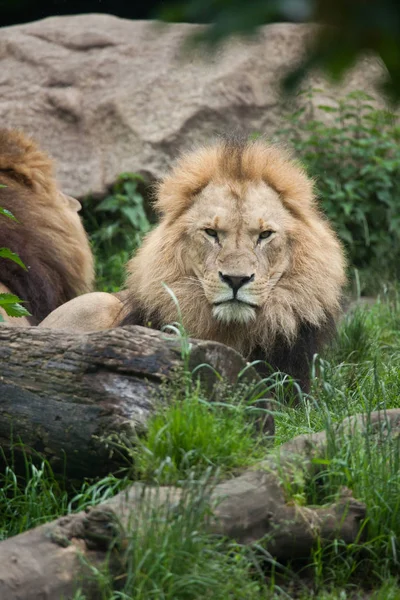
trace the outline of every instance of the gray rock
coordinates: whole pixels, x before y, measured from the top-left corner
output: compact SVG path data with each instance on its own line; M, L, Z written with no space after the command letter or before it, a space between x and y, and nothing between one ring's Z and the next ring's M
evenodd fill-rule
M55 17L31 23L2 29L0 41L0 118L3 126L20 128L33 135L58 162L58 177L65 192L80 198L87 194L102 195L122 171L142 172L152 178L158 178L167 168L178 152L232 128L244 128L248 131L271 134L278 126L282 113L282 102L278 93L278 84L288 67L298 60L315 28L307 25L279 24L263 27L254 41L232 41L213 56L181 49L188 35L203 26L179 24L164 27L157 23L124 20L108 15L90 15ZM383 71L378 61L369 58L350 73L344 86L345 91L359 88L370 91ZM327 83L314 78L313 83L328 89ZM324 92L317 100L324 100Z

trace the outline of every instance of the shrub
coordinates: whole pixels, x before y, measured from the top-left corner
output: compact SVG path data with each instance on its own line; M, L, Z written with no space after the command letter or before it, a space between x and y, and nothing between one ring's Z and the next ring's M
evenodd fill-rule
M122 173L113 187L110 194L93 208L93 202L87 202L82 214L85 227L91 239L96 262L97 288L102 291L113 292L118 291L124 283L125 265L131 256L140 244L143 237L149 230L151 226L146 213L143 197L138 188L143 180L140 175L132 173Z
M354 92L328 105L319 105L316 109L312 100L315 90L307 90L307 105L290 114L287 126L278 132L278 139L284 136L293 146L310 175L314 177L323 208L347 248L350 263L360 270L378 271L389 277L400 276L400 127L393 114L384 110L378 110L371 104L372 98L363 92Z

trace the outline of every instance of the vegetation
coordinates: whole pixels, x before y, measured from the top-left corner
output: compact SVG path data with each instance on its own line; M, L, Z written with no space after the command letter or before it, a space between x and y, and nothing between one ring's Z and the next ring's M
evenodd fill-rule
M97 283L98 290L112 292L118 291L123 286L125 273L124 268L132 253L138 248L144 235L149 231L151 226L146 212L142 195L138 189L143 180L138 174L130 173L123 173L119 177L108 196L94 207L91 201L87 202L82 212L84 225L91 238L93 251L96 259Z
M400 531L400 439L389 432L384 436L360 435L332 442L325 457L316 462L315 477L299 476L291 488L283 481L288 497L298 504L321 504L331 501L342 484L367 504L366 538L348 547L339 542L323 549L317 544L312 558L307 565L278 565L258 546L250 549L207 535L203 528L203 518L208 509L205 491L211 476L226 477L236 469L252 463L272 449L244 416L254 409L257 390L249 391L241 405L236 390L226 390L224 399L214 406L208 405L199 388L182 376L169 390L174 398L169 408L161 403L160 411L152 420L147 434L131 453L136 462L135 475L155 483L176 482L187 491L186 499L178 511L144 508L142 513L132 516L132 533L127 546L124 567L115 581L107 571L91 571L102 591L100 597L108 600L160 598L191 600L207 597L240 599L255 598L357 598L373 591L372 598L399 598L400 588L397 580ZM299 434L325 429L333 433L334 423L352 414L400 406L400 382L398 375L400 352L400 303L396 289L384 292L373 308L352 310L342 324L336 345L314 365L313 390L296 408L280 404L275 411L276 428L275 447ZM81 489L67 492L67 484L56 480L47 464L35 469L27 457L25 478L18 480L10 464L3 477L0 501L0 530L3 538L66 513L100 502L129 484L129 476L119 479L111 476L98 482L85 483ZM81 592L74 600L85 599Z
M400 125L391 112L374 108L372 98L363 92L354 92L341 99L314 108L313 96L321 90L307 90L304 94L307 100L302 108L289 114L286 126L277 133L278 138L291 145L315 181L322 207L347 248L350 265L360 271L362 291L367 293L376 292L376 281L400 279Z
M256 571L257 563L252 554L236 544L219 540L205 534L203 524L204 518L208 510L206 492L209 474L205 473L201 480L186 480L184 500L174 509L154 509L144 502L138 514L132 515L132 529L135 533L129 538L125 558L125 567L114 582L107 571L93 571L93 577L101 586L101 600L147 600L151 598L170 600L198 600L209 597L218 600L232 598L243 600L250 598L256 600L264 598L266 588L260 572ZM83 600L84 596L78 592L74 600Z
M388 114L374 109L364 94L353 94L344 100L312 111L311 103L290 118L281 135L290 140L317 184L324 209L346 245L351 263L362 277L357 289L371 292L379 288L380 295L373 307L351 310L341 324L336 343L321 357L314 358L311 394L303 396L297 407L280 403L282 382L276 377L263 382L276 390L275 418L276 432L274 440L266 440L256 426L260 388L250 389L243 384L234 389L222 388L217 401L211 402L188 374L190 343L178 323L172 329L180 335L185 368L174 383L163 388L159 411L150 421L146 435L127 447L133 462L121 476L86 482L79 488L71 490L71 483L55 478L47 462L34 463L27 453L24 477L17 477L12 460L0 476L0 535L2 540L39 524L102 501L124 489L133 478L156 484L174 483L185 489L184 502L172 511L150 508L150 502L132 517L132 526L120 571L115 579L108 570L91 570L102 600L198 600L205 598L238 600L276 598L340 600L368 597L375 600L400 599L398 572L400 545L400 438L389 430L379 436L370 432L340 439L334 435L335 424L350 415L400 407L400 292L395 280L399 278L400 226L398 209L400 172L399 129ZM332 440L324 457L315 461L315 473L312 477L299 470L295 484L281 480L289 500L300 506L332 502L340 486L346 486L368 507L363 536L352 546L339 541L324 549L317 543L308 563L279 565L264 551L262 542L251 549L206 534L203 517L209 512L206 490L214 477L227 478L295 436L326 429ZM140 179L130 174L123 174L108 197L93 210L86 208L84 218L96 251L99 289L114 291L123 282L123 265L151 226L144 200L138 190ZM330 125L320 117L320 111L331 114ZM78 591L74 600L86 600L82 591ZM381 286L382 278L394 284ZM127 445L123 439L109 442Z
M228 394L228 398L223 402L210 402L206 400L198 383L189 388L182 388L182 380L177 379L176 385L165 387L165 394L168 398L168 404L149 420L147 435L137 443L132 452L137 477L152 482L163 484L177 483L181 480L211 468L218 471L220 477L226 477L264 456L271 445L268 438L255 435L256 425L256 418L262 411L256 407L257 389L249 390L242 386Z

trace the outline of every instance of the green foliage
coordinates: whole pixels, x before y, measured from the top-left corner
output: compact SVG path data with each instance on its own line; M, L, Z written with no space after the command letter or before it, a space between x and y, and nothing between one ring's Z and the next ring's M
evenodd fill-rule
M42 523L49 521L65 513L67 506L67 496L55 479L51 470L46 462L42 463L39 468L34 466L31 461L26 459L26 479L24 483L19 479L11 466L7 466L0 476L0 540L23 532Z
M336 437L335 442L328 446L327 456L317 465L318 473L307 485L307 499L313 503L321 504L334 500L339 486L345 486L352 490L355 496L362 499L367 506L366 539L347 549L343 543L336 548L328 547L313 559L318 565L322 579L319 583L326 582L330 579L335 585L346 583L352 577L362 576L365 582L378 580L384 581L388 576L397 574L400 528L400 441L397 433L391 433L388 425L383 425L380 431L374 434L371 429L368 434L355 433L351 436ZM384 411L381 418L385 422ZM360 556L361 547L363 556Z
M0 307L4 309L7 315L14 317L30 316L29 311L20 304L21 301L18 296L10 293L0 293ZM2 320L2 316L0 314L0 321Z
M150 230L151 226L145 210L143 197L139 191L138 186L143 180L140 175L131 173L123 173L119 177L108 196L95 206L92 201L87 202L82 213L84 225L90 236L96 261L97 281L97 286L100 291L116 292L122 287L125 277L125 266L130 257L139 246L144 235Z
M400 277L400 127L391 113L373 107L371 98L363 92L355 92L338 101L333 101L329 106L320 105L317 109L313 109L312 98L316 90L306 91L309 101L307 105L289 116L288 126L278 132L278 138L283 138L292 144L311 176L315 178L318 193L324 210L347 248L351 265L359 269L380 273L380 277Z
M322 587L337 587L361 584L374 587L397 575L400 546L400 441L398 433L385 426L375 434L371 429L364 435L340 436L334 433L336 423L353 414L365 413L367 424L370 411L381 410L384 424L386 408L400 408L400 382L399 378L400 350L400 306L396 289L386 292L371 309L358 308L347 315L340 328L336 344L315 364L312 395L303 398L303 404L293 411L283 407L276 415L276 446L296 435L326 429L331 440L326 456L315 461L315 476L310 479L299 473L295 486L286 488L296 501L305 504L322 504L334 500L340 486L351 488L355 497L365 502L367 508L366 539L350 546L338 542L324 549L316 548L312 563L314 584L318 590ZM392 580L393 587L399 595L398 582ZM376 597L387 597L376 592Z
M8 210L3 208L0 205L0 215L6 216L7 217L14 221L18 221L17 220L13 214ZM1 185L0 184L0 188L3 188L7 186Z
M9 462L3 457L2 463L6 465L0 475L0 541L71 512L78 512L87 508L105 501L126 487L127 480L110 476L93 483L84 483L76 493L67 492L63 479L56 478L48 461L44 460L38 465L32 460L32 455L25 452L23 454L25 473L23 477L17 475L13 460ZM18 472L22 471L19 467Z
M140 600L149 598L183 600L206 598L241 600L268 598L294 598L355 599L372 590L375 600L399 597L398 560L400 549L400 441L397 433L384 429L376 434L372 430L362 435L334 437L335 424L349 415L387 409L400 407L400 305L397 289L386 289L372 308L353 308L342 322L336 344L314 364L312 394L303 397L298 406L278 405L275 413L275 447L299 434L327 430L332 441L325 456L315 461L315 474L309 477L300 470L293 485L285 484L285 490L297 504L319 504L335 500L339 485L347 486L367 507L366 538L347 546L341 540L323 548L317 542L304 579L288 567L279 566L262 549L262 543L255 549L248 549L208 535L203 520L209 515L208 492L214 484L216 474L225 477L267 453L268 446L253 427L254 404L259 395L242 384L234 389L221 390L222 399L213 405L205 400L198 386L178 376L173 385L164 386L158 413L151 420L148 434L131 454L138 462L138 474L154 483L177 481L184 491L182 503L172 502L162 509L144 499L139 510L132 515L126 547L117 575L91 567L92 575L99 588L98 600ZM0 530L3 538L65 513L80 510L105 500L126 487L128 480L119 481L111 476L99 482L85 484L70 497L55 479L46 463L34 470L28 461L25 480L18 480L10 467L0 481L3 493L0 497ZM183 340L182 351L184 356L190 349ZM76 599L84 600L84 592L77 592ZM165 493L155 485L153 493Z
M255 412L251 402L241 402L234 398L227 402L209 402L205 400L198 384L182 389L179 384L166 387L164 393L168 398L168 404L150 419L146 435L139 442L133 453L133 457L139 477L161 483L171 483L187 477L187 473L195 471L204 471L208 466L218 470L222 477L245 465L249 465L267 451L267 441L261 433L257 435L253 417Z
M0 293L0 307L5 311L8 316L15 317L30 316L29 311L21 305L21 299L16 295L9 293ZM11 260L17 264L23 269L27 270L26 266L17 254L13 252L8 248L2 247L0 250L0 258ZM16 222L17 220L14 215L8 210L0 207L0 216L4 216ZM3 317L0 313L0 323L4 321ZM5 186L0 184L0 187L7 187Z
M386 290L371 308L359 308L348 313L341 324L336 342L331 348L327 349L323 357L317 357L312 368L312 390L310 395L303 397L302 404L296 408L287 409L283 406L275 415L276 427L275 442L277 446L299 434L319 431L353 414L364 412L368 413L383 408L400 408L400 380L398 376L398 366L400 362L400 306L397 289Z
M0 258L4 258L12 261L19 265L19 266L25 270L27 270L26 266L17 254L13 252L8 248L3 247L1 248L0 249Z

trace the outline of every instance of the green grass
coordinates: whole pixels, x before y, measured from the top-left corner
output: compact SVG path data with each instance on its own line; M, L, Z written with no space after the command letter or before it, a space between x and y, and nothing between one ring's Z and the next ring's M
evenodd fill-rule
M395 291L382 297L370 308L358 308L347 316L341 324L337 340L324 357L316 359L313 366L314 377L311 394L296 408L286 409L283 405L275 417L277 430L275 440L277 445L301 433L309 433L323 429L331 423L343 420L347 416L361 412L369 412L380 409L400 407L400 303Z
M7 467L0 477L0 539L2 540L53 519L66 512L68 503L67 495L57 482L45 462L38 468L27 462L27 475L23 483L17 476L11 467Z
M133 517L127 548L117 579L113 579L107 571L91 571L99 586L99 600L155 599L198 600L208 597L218 599L305 598L338 599L370 598L374 600L400 599L398 576L400 556L400 441L397 435L356 434L328 444L326 455L316 462L314 476L299 474L295 485L285 491L299 504L322 504L334 501L340 486L346 486L367 505L366 538L346 547L340 541L323 548L317 546L307 566L287 565L283 569L264 554L261 547L250 549L208 535L204 529L204 516L208 510L206 490L215 476L227 478L271 451L271 441L263 438L255 426L256 403L262 392L241 385L221 392L216 403L208 402L200 387L181 374L172 384L163 387L158 411L149 422L148 432L131 451L136 476L153 483L178 483L185 491L185 502L171 511L151 508L149 503ZM296 406L278 405L275 412L276 429L275 448L299 434L325 430L332 432L334 424L353 414L400 407L400 304L395 290L387 290L372 308L353 310L342 322L336 344L314 363L312 392ZM54 477L47 463L35 469L27 458L26 477L17 480L11 465L2 476L0 502L0 528L2 539L61 515L102 501L124 488L129 482L111 476L99 482L86 483L71 495ZM182 331L177 328L182 340L182 356L186 364L190 346ZM85 596L79 591L74 600L84 600Z
M92 572L94 579L101 582L99 600L111 600L124 599L147 600L153 599L174 600L181 598L187 600L197 600L210 597L219 600L230 598L240 600L265 598L266 587L260 574L256 572L256 562L244 548L207 536L204 531L204 518L208 511L207 495L206 491L209 485L209 476L207 472L200 480L189 478L183 488L184 496L178 507L175 502L170 509L155 509L144 499L141 509L131 516L130 528L133 533L129 536L126 553L118 575L114 579L105 571Z
M253 463L265 455L271 445L268 439L257 430L255 416L261 412L254 407L253 398L245 400L231 397L229 402L208 402L198 384L182 388L175 384L167 387L164 392L168 397L168 401L149 421L147 433L134 450L133 455L138 477L148 481L156 481L161 484L174 483L186 478L189 473L196 472L200 473L209 467L218 469L220 477L227 477L242 467Z
M389 597L400 597L400 591L392 577L398 573L400 553L400 438L389 431L386 435L359 434L338 439L328 445L327 456L316 464L317 474L310 480L299 478L300 485L292 490L297 502L311 504L323 504L333 500L340 486L346 486L352 490L355 497L366 503L368 519L366 523L367 541L347 547L340 543L316 551L311 564L313 585L317 590L328 586L342 589L361 584L372 590L389 579L393 585ZM341 326L336 343L322 360L316 360L312 393L306 397L298 408L282 408L276 415L276 447L299 434L322 430L333 431L334 423L342 421L345 417L355 414L400 407L400 309L397 293L388 293L370 309L358 309L347 316ZM383 592L372 597L386 597ZM321 594L322 598L339 597Z
M25 476L17 475L11 462L0 475L0 541L71 512L77 512L90 506L104 501L128 485L126 479L118 479L111 475L94 483L85 482L77 492L67 492L66 487L62 479L56 478L48 462L43 460L39 466L33 464L31 456L25 455Z

